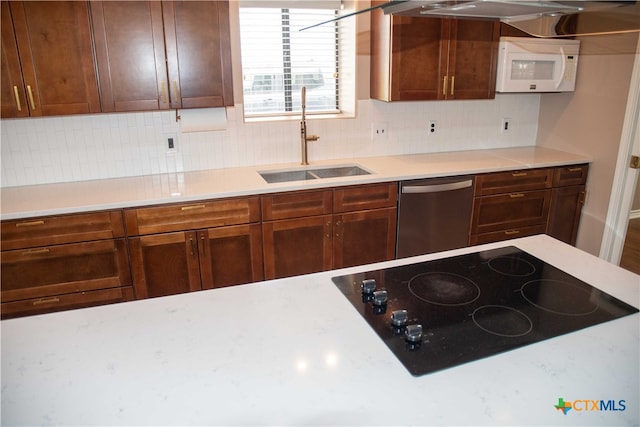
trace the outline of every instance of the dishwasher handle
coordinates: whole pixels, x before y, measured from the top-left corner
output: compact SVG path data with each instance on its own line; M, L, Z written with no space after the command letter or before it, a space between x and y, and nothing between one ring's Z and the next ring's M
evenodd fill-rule
M469 179L469 180L443 184L423 185L414 185L402 186L402 193L405 194L430 193L449 191L457 190L467 188L473 186L473 180Z

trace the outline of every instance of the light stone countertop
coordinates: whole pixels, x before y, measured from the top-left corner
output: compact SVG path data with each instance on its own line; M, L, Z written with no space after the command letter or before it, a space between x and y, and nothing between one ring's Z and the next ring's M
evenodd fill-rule
M209 199L336 186L471 174L496 171L557 166L591 162L590 158L584 156L541 147L512 148L346 159L312 162L309 168L333 165L357 164L370 171L371 175L269 184L264 181L258 172L268 170L293 169L302 167L295 164L287 164L223 169L64 183L2 188L1 193L1 219L14 219L168 203L197 201Z
M335 276L499 247L513 245L638 308L640 301L640 277L547 236L543 235L365 266L258 283L4 321L0 322L2 341L2 425L413 425L635 425L640 424L639 383L640 314L635 314L445 370L413 378L331 281ZM561 397L568 403L585 400L615 401L615 410L591 411L582 403L565 415L554 407Z

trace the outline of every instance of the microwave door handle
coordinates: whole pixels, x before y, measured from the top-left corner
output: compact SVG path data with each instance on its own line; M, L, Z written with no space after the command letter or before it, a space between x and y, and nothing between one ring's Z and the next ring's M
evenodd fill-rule
M560 47L561 61L561 71L559 76L557 80L555 88L558 89L562 83L564 78L564 76L566 69L566 59L565 52L563 48L564 47Z

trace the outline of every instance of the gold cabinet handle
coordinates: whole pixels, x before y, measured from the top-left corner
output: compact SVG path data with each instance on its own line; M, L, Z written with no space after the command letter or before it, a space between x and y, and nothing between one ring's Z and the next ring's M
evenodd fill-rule
M27 85L27 91L30 104L32 110L36 110L36 106L35 104L33 95L32 90L30 85Z
M572 172L577 172L582 171L582 167L572 167L567 169L569 170L567 171Z
M43 225L45 224L45 221L43 220L37 220L35 221L31 221L16 223L16 227L20 228L21 227L27 227Z
M193 238L189 238L190 253L193 258L195 255L195 251L194 240Z
M443 81L443 88L442 90L443 96L446 96L446 91L448 79L448 76L444 76Z
M326 224L326 236L327 238L331 238L331 232L330 234L331 227L331 223L329 220Z
M13 88L17 111L22 111L22 110L19 93L18 88L18 87L14 85Z
M509 197L513 199L518 198L522 198L526 195L523 193L512 193L508 195L510 196Z
M519 234L520 231L518 230L508 230L504 231L504 234L507 235L512 235Z
M167 94L166 83L165 81L161 81L161 103L166 103L167 101Z
M174 94L176 99L174 100L178 102L180 101L180 95L177 82L176 80L173 80L172 85L173 83Z
M36 249L30 250L23 252L22 253L23 256L28 256L32 255L45 254L49 253L51 251L47 248L39 248L41 249Z
M517 173L512 173L512 176L515 177L520 177L527 176L527 173L525 172L515 172Z
M451 79L451 86L450 95L453 96L454 94L455 80L455 76L452 76Z
M202 244L202 254L203 256L206 255L206 246L205 235L201 233L200 240Z
M52 297L50 298L44 298L37 300L32 303L33 306L44 304L58 303L61 300L57 297Z
M185 206L181 207L182 212L183 211L186 211L200 209L204 209L205 207L205 205L203 204L201 205L197 205Z

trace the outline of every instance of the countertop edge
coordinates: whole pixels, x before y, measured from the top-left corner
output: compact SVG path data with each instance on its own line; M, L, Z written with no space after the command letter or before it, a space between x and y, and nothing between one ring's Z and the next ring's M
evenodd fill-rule
M451 176L468 175L511 170L553 167L585 163L590 163L592 159L584 155L560 151L543 147L530 146L526 147L372 157L327 160L315 162L309 167L322 167L330 165L357 164L374 172L370 175L268 184L258 175L259 171L301 168L293 164L267 165L128 177L1 188L0 220L8 220L178 203L304 190Z

